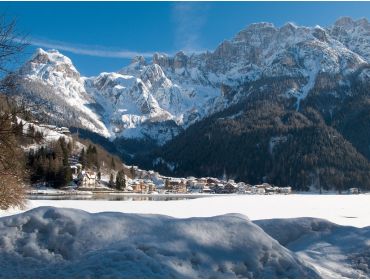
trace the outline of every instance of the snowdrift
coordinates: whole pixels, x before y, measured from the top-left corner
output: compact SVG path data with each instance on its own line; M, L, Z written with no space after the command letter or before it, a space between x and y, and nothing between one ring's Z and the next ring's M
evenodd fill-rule
M40 207L18 215L0 218L0 278L7 278L316 278L321 277L310 263L302 260L297 254L286 248L243 215L233 214L204 218L175 219L167 216L130 214L107 212L91 214L80 210L48 207Z
M360 228L348 226L341 226L322 219L314 218L294 218L292 219L276 219L255 221L264 231L281 244L299 256L304 260L314 266L319 273L324 278L370 278L370 227Z

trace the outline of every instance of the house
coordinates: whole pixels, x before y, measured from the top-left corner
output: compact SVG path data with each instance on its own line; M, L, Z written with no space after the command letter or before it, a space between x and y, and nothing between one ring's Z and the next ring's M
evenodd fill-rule
M282 194L290 194L292 192L292 188L289 186L287 187L281 187L279 188L279 192Z
M268 187L265 187L265 193L270 195L272 194L276 194L278 192L279 188L270 186L266 186Z
M212 191L209 185L205 185L202 190L202 193L211 193Z
M359 194L360 193L360 189L358 188L350 188L348 191L349 194Z
M166 178L165 183L165 190L170 192L181 193L187 193L186 180L182 178Z
M256 185L251 188L252 192L252 193L257 194L265 194L266 192L266 185L264 184L260 184L262 185Z
M218 184L219 182L219 180L215 178L207 178L207 184Z
M215 185L214 189L213 189L216 194L220 194L224 192L224 185L223 183L219 183Z
M234 183L236 182L230 181L224 186L224 193L236 193L238 191L238 187L237 184Z
M74 165L71 165L70 168L73 176L74 175L78 175L78 167Z
M156 190L156 186L153 182L152 180L145 180L145 182L144 183L147 188L147 192L150 193L155 192Z
M79 178L80 183L80 187L85 188L94 188L96 187L97 177L96 172L90 171L82 171L79 175L78 180Z
M130 190L136 193L149 193L154 192L156 191L156 187L154 183L150 180L147 180L137 179L132 181L130 186ZM127 188L126 188L127 190L129 189Z
M142 185L140 181L139 180L135 180L132 182L131 183L130 187L131 187L133 192L137 193L141 193L142 191Z
M207 178L202 177L202 178L197 179L198 183L201 183L206 184L207 182Z
M186 182L186 186L187 188L192 190L195 189L200 189L196 187L197 183L198 182L194 179L191 179L187 178Z

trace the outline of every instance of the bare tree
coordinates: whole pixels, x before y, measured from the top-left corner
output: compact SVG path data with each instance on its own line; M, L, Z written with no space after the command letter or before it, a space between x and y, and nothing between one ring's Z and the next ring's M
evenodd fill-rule
M6 97L2 95L0 98L0 209L6 209L12 206L22 206L24 201L24 182L25 175L24 162L24 154L16 138L15 128L17 123L17 116L25 109L16 106ZM11 79L6 79L7 76L11 75L11 69L19 56L26 46L24 39L17 34L16 29L16 20L7 22L5 16L0 16L0 74L2 80L0 84L0 94L17 89Z
M10 109L8 102L4 96L0 98L1 103L0 112L0 209L6 209L11 206L23 206L24 192L23 181L25 177L25 170L23 165L24 161L24 154L17 141L15 131L14 121L16 112Z

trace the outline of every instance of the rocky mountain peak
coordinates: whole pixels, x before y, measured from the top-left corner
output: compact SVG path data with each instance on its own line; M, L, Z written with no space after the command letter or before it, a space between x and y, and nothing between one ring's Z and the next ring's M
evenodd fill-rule
M183 51L179 51L181 52L176 53L174 57L174 61L173 65L174 69L179 69L186 68L187 66L188 61L188 57Z
M367 28L369 28L370 26L369 22L366 18L362 18L358 20L357 19L357 24L360 26Z
M270 35L275 33L277 30L273 24L265 22L260 22L262 23L255 23L251 24L246 28L242 30L234 37L233 41L236 42L247 42L253 40L257 40L259 36L260 37L270 36ZM255 36L253 36L257 34L259 35Z
M69 58L65 56L58 51L53 49L46 51L40 48L38 48L28 61L21 67L19 71L22 75L37 76L44 79L49 77L51 73L54 73L53 76L63 78L71 78L76 80L80 79L80 75Z
M131 61L131 64L137 64L142 65L140 66L146 65L146 61L144 57L145 56L140 55L139 56L135 56Z
M347 31L352 31L355 29L360 29L358 28L365 30L370 30L370 25L369 21L365 18L361 18L357 20L355 20L349 17L341 17L335 22L332 28L335 29L339 29Z
M163 67L169 67L170 65L170 60L167 54L161 53L154 53L153 58L153 64L157 64Z
M334 25L326 29L330 36L335 39L339 41L352 51L358 54L364 58L369 62L370 60L370 24L367 19L363 18L355 20L349 17L340 17L334 24Z
M348 26L352 26L355 22L354 21L351 17L347 17L345 16L346 17L341 17L335 21L334 25L337 26L344 27Z
M46 51L41 48L38 48L34 53L31 58L30 61L35 63L46 64L66 64L71 66L74 68L72 61L66 56L60 53L58 50L52 49Z
M315 38L323 42L328 42L328 35L325 29L324 30L321 26L317 25L318 26L314 26L316 27L314 28L312 33Z

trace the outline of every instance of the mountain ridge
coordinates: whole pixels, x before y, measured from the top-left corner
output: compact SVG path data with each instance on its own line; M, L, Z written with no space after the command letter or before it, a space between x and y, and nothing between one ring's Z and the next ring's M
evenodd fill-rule
M182 129L211 114L238 102L243 97L228 95L228 87L237 91L239 86L247 81L255 81L259 79L286 76L296 79L295 84L290 86L285 94L287 98L296 98L296 106L299 110L300 101L306 97L313 86L319 72L348 74L368 62L352 50L345 47L341 42L353 41L357 38L354 34L347 41L343 39L343 33L355 28L361 36L365 30L370 30L370 26L367 21L361 20L357 21L341 18L331 27L325 29L318 26L312 27L304 27L288 23L279 28L270 23L254 23L238 32L231 40L225 40L212 52L187 55L181 51L172 56L155 53L151 61L147 62L144 57L134 57L131 64L116 72L104 72L95 77L82 77L69 58L52 49L49 53L39 49L20 70L19 75L44 82L57 88L61 83L56 82L56 77L72 80L71 89L67 86L60 90L67 96L80 94L82 99L86 99L86 103L99 104L103 112L89 108L78 108L96 119L88 125L88 130L95 126L95 132L107 137L117 137L159 140L158 144L162 145L178 134ZM174 125L163 133L163 127L158 123L172 121ZM54 68L45 66L45 61L52 62L54 58L56 62ZM361 52L366 57L365 49Z

